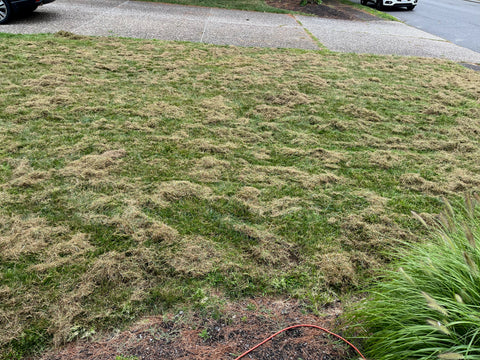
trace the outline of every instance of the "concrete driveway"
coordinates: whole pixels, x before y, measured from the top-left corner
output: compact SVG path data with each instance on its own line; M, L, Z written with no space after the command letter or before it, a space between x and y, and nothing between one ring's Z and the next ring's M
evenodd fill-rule
M469 63L480 63L480 53L460 47L438 37L401 23L381 20L369 21L357 21L337 20L306 16L298 16L176 5L146 2L114 0L56 0L55 2L40 8L33 14L0 27L0 32L15 33L52 33L62 30L84 35L115 36L155 39L189 41L225 45L311 49L319 49L318 41L330 50L345 52L420 56L442 58Z

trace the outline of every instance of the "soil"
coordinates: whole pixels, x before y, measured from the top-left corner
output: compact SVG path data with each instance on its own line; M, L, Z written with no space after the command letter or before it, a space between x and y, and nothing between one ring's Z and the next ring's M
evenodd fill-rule
M368 13L345 4L340 3L338 0L323 0L321 4L317 4L312 1L303 6L301 4L301 0L266 0L267 4L273 7L315 15L319 17L326 18L346 20L369 21L378 20L378 18Z
M340 305L336 304L324 310L325 315L321 317L313 315L296 300L276 300L261 298L231 304L222 310L221 315L214 317L195 312L171 314L160 317L151 317L144 319L128 330L92 341L81 341L68 345L65 349L44 355L40 360L132 360L157 359L168 360L233 359L283 328L297 324L312 324L334 330L338 316L341 312ZM319 330L310 328L299 328L285 331L241 359L274 360L290 359L343 360L355 358L351 348Z

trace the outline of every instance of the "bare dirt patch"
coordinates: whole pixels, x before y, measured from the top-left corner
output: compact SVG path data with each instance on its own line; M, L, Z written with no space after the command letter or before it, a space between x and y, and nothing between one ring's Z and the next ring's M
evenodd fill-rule
M91 342L80 341L60 351L48 353L40 360L105 360L117 357L142 360L147 359L187 359L191 360L210 359L233 359L274 333L290 325L304 323L317 325L332 330L342 309L337 304L325 309L322 316L315 316L294 300L281 300L258 298L230 304L216 317L207 317L199 312L170 314L160 317L145 318L129 329L119 333L103 337ZM249 359L312 359L325 360L334 359L339 360L351 358L352 351L319 330L306 328L298 328L282 333L244 358Z

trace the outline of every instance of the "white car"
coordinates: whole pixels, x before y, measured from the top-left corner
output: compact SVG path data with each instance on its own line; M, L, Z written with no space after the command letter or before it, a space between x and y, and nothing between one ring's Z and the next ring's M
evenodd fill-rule
M380 10L385 8L402 7L406 7L407 10L413 10L417 4L419 0L361 0L361 4L363 5L367 5L370 1L374 3L375 4L377 9Z

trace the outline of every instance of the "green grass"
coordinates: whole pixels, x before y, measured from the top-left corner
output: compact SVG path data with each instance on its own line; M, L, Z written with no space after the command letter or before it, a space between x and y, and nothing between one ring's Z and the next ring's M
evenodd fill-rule
M290 13L290 11L285 10L274 7L267 5L264 0L220 0L147 0L147 1L167 3L177 4L184 5L189 5L220 8L231 9L254 11L276 13Z
M468 198L467 205L462 213L455 216L449 204L446 211L439 217L439 226L433 227L427 225L421 217L416 215L430 230L434 239L430 242L412 245L401 254L401 258L395 265L394 270L387 272L381 282L370 289L368 299L359 304L349 313L350 319L357 322L356 328L361 328L368 354L373 359L383 360L430 359L478 359L480 355L480 320L479 316L480 292L479 278L480 256L479 242L480 238L479 208L477 204L479 199Z
M143 315L178 306L201 308L249 296L292 296L310 301L314 308L360 287L390 259L387 253L401 243L419 241L427 234L410 216L412 209L426 217L441 211L441 196L453 199L478 186L479 74L442 60L345 54L318 51L251 49L170 42L84 37L63 33L55 35L22 36L1 35L0 86L0 300L0 355L14 359L42 351L46 347L119 327Z

